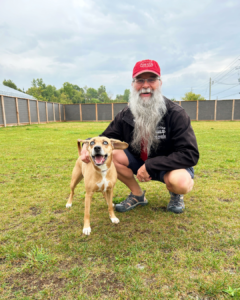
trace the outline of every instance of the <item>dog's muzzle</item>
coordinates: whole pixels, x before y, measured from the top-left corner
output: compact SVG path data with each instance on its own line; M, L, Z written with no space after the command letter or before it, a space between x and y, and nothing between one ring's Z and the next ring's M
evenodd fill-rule
M94 160L95 165L100 166L104 164L107 159L108 155L106 153L106 155L102 153L102 148L99 146L95 146L93 150L92 156L93 162Z

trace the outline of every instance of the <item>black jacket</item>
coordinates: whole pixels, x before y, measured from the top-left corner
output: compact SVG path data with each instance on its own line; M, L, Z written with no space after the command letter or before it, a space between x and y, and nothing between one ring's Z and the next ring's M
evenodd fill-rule
M156 133L160 142L156 151L152 150L145 163L147 172L152 176L160 171L165 170L167 171L191 167L197 164L199 157L198 147L195 135L190 122L190 118L182 107L168 99L164 97L167 108L167 112L162 120L158 125L156 129ZM127 142L129 145L129 150L135 157L140 157L140 153L136 153L131 146L134 124L133 116L129 107L125 107L122 111L119 112L115 118L101 135L110 138L118 139Z

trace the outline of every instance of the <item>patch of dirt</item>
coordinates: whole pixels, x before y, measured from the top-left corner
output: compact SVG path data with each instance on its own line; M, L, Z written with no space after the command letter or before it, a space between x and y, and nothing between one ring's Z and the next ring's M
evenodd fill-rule
M218 198L218 201L223 202L232 202L235 200L231 199L228 199Z
M67 211L65 210L57 209L59 210L56 210L52 213L57 214L65 213Z
M110 295L112 299L116 293L115 290L119 291L124 289L124 287L123 283L119 281L114 273L101 273L98 275L94 275L90 278L88 278L92 281L88 283L84 283L86 284L84 289L91 295L93 295L100 292L98 291L101 290L101 293L108 296L109 297Z
M4 257L0 257L0 264L4 264L6 260L6 258Z
M192 248L191 250L194 252L201 252L202 250L198 248Z
M235 251L227 249L223 249L222 251L228 255L226 256L229 256L230 257L235 255Z
M167 207L165 206L154 206L156 207L151 207L151 210L155 211L154 212L158 211L162 211L166 212Z
M147 278L143 280L143 284L146 286L148 286L148 287L153 285L154 283L154 286L157 282L156 278L154 277L149 277L151 278Z
M7 279L5 281L6 284L11 287L12 292L16 292L20 290L24 290L24 294L28 296L30 296L44 289L50 289L54 291L54 292L61 289L66 285L68 279L59 277L58 276L57 274L52 274L51 276L43 277L40 275L33 274L24 272L24 273L17 274L13 275ZM51 299L59 299L57 294L55 292L54 295Z
M35 216L41 213L41 209L36 207L30 207L29 209L31 210L31 214Z
M178 229L186 231L188 231L188 230L185 226L181 225L180 226L179 224Z
M1 183L0 181L0 184L2 184L6 183L6 181L2 181Z
M152 234L152 231L147 229L145 230L139 230L137 229L134 231L142 234Z

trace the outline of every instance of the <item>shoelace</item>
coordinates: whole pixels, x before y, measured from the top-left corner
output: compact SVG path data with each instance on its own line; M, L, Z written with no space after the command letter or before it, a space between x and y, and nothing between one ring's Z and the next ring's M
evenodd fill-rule
M181 199L182 194L181 196L180 194L175 196L173 195L171 195L171 200L169 201L175 205L182 204L183 199Z

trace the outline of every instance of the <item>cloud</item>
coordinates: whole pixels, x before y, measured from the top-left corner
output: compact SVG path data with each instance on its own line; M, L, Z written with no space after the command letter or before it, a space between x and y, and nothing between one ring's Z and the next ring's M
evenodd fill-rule
M10 78L18 85L27 88L33 78L42 78L48 84L53 84L58 88L66 81L82 86L86 85L96 87L104 85L115 94L123 93L124 89L130 87L132 69L136 61L149 58L157 60L161 67L164 82L163 89L166 96L179 98L193 86L207 85L210 76L224 68L226 64L239 54L240 42L238 38L239 19L238 14L240 7L239 1L227 1L205 0L200 2L185 0L160 1L154 0L147 4L145 0L116 2L108 0L97 1L93 0L51 0L33 1L1 0L0 40L0 80Z

